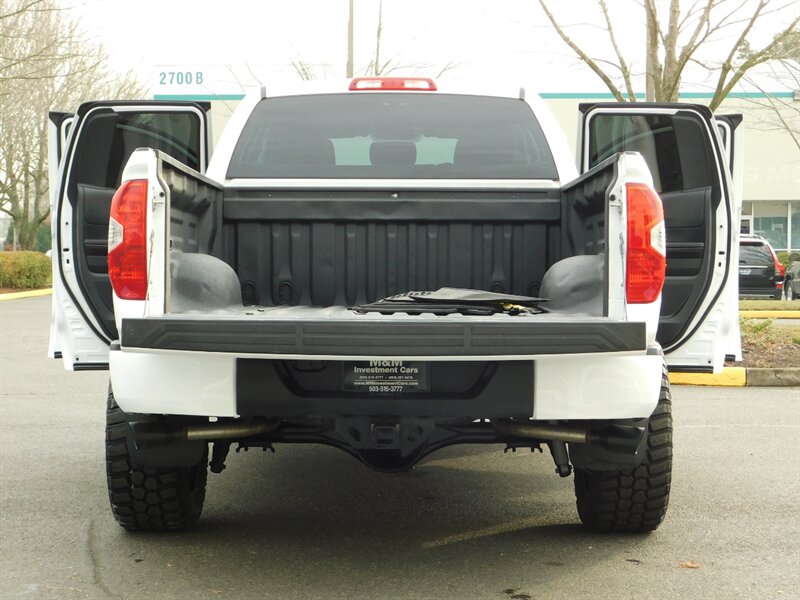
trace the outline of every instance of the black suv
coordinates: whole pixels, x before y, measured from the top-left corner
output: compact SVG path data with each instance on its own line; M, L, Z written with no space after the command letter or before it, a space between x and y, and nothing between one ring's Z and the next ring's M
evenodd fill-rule
M755 235L742 235L740 239L739 272L739 298L750 298L755 297L781 299L783 291L784 268L778 260L774 250L766 239Z

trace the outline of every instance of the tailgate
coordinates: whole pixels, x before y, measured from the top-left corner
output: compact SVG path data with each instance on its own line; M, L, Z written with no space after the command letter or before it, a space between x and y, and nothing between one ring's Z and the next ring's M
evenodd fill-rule
M581 317L561 314L468 316L456 315L358 314L344 307L319 308L299 307L252 308L211 314L196 313L123 319L120 343L123 350L189 351L257 355L264 358L323 358L335 360L367 360L379 357L431 360L445 360L448 356L471 360L515 360L543 355L644 352L646 348L645 323L617 321L606 317Z

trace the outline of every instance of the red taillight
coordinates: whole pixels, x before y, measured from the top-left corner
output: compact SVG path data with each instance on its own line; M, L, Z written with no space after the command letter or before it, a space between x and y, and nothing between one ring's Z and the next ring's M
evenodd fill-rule
M779 261L777 256L773 249L770 246L770 251L772 255L775 271L775 275L783 278L785 275L785 266Z
M146 298L148 281L147 272L147 225L146 218L147 212L148 184L147 180L133 180L124 183L116 192L111 202L108 247L108 265L109 277L115 293L119 298L131 300L142 300Z
M626 187L627 195L627 233L626 293L627 303L650 303L657 299L662 289L665 278L666 250L663 210L660 198L651 187L640 183L627 183Z
M397 90L436 91L437 87L434 81L429 78L377 77L362 77L352 79L349 88L350 91L386 90Z

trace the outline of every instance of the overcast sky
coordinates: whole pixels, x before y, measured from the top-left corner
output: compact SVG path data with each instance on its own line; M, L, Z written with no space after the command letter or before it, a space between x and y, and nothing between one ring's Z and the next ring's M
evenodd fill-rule
M347 0L239 0L233 1L189 0L61 0L80 20L85 30L107 47L114 67L123 70L134 69L154 93L238 93L243 85L298 78L291 61L303 61L311 67L318 78L345 77L347 18ZM441 77L464 79L491 77L537 80L540 92L607 92L601 81L576 59L555 34L535 0L384 0L381 63L392 58L395 64L411 66L401 73L436 76L445 64L458 65ZM607 34L601 26L602 16L593 0L549 0L555 14L569 26L568 32L594 55L611 58ZM609 0L611 15L623 53L639 74L644 68L644 14L636 0ZM374 54L378 7L378 0L355 0L355 38L356 70L365 68ZM789 19L785 13L767 17L752 37L757 44L769 40ZM711 82L698 69L684 80L684 91L708 91ZM721 35L705 58L718 60L739 30L732 28ZM183 72L181 83L168 73ZM800 1L788 9L795 14L800 10ZM641 78L637 90L644 88Z

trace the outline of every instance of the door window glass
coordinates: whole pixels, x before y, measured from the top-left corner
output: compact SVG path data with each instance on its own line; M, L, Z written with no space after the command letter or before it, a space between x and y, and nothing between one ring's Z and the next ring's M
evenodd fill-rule
M121 172L134 150L141 147L153 148L163 152L195 170L199 170L199 117L192 113L168 113L155 112L151 113L122 113L117 123L109 165L108 180L113 178L115 188L120 184Z
M656 191L663 193L712 186L716 179L712 150L702 123L692 115L636 114L618 114L599 114L590 121L589 146L590 150L589 163L590 168L619 152L634 151L642 155L652 174Z
M120 184L122 172L134 149L145 147L157 149L195 170L200 169L200 119L198 115L188 112L108 112L90 116L81 136L82 141L76 150L75 170L72 183L93 185L98 187L117 188Z

